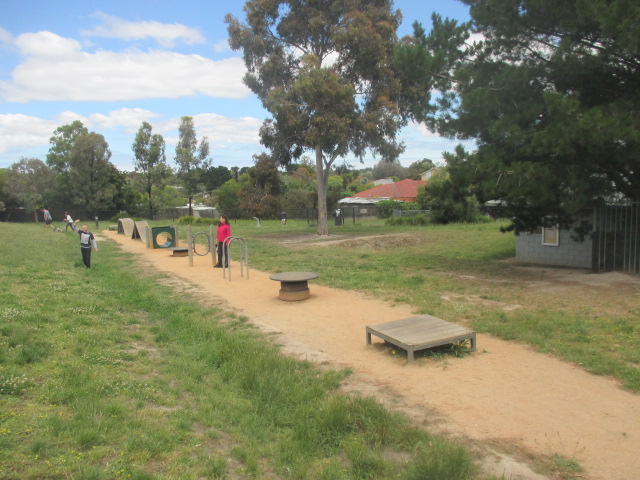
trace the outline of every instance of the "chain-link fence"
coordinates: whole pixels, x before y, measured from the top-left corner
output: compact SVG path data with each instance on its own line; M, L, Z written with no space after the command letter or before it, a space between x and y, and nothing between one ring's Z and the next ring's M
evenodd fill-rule
M60 209L51 209L50 212L53 219L53 223L62 222L66 211L74 220L79 220L84 223L90 224L95 222L97 217L99 221L107 222L120 212L117 210L104 210L92 211L80 209L70 209L66 210ZM41 210L27 210L23 208L8 208L0 214L0 221L20 223L44 222L43 214Z
M425 216L429 217L431 214L430 210L398 210L394 209L393 212L393 216L396 217L408 217L421 216Z
M81 222L89 224L95 221L96 216L99 222L113 223L116 217L127 217L137 219L149 219L149 213L147 207L141 206L140 209L129 212L124 212L117 210L103 210L93 211L73 208L65 210L61 209L50 209L54 224L63 221L63 216L66 211L75 220L80 219ZM328 210L328 221L340 217L340 224L350 221L354 223L360 219L375 217L377 214L375 206L348 206ZM21 208L10 208L0 213L0 221L4 221L20 223L44 222L43 213L39 210L28 210ZM284 212L287 220L305 220L311 226L317 224L318 212L317 208L307 208L305 209L289 209ZM183 208L170 208L157 209L153 213L153 220L165 220L169 222L174 222L185 215ZM251 219L244 212L239 209L217 211L215 216L224 215L230 220L245 219ZM260 218L260 220L280 220L282 212L269 218ZM199 212L199 216L211 216Z

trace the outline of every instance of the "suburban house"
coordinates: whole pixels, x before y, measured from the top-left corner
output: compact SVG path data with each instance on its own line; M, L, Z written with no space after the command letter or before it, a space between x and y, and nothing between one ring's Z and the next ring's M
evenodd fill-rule
M426 181L427 181L436 173L441 169L437 167L432 167L432 168L426 171L421 174L421 180Z
M390 177L386 177L381 179L375 180L371 183L376 186L394 183L394 180Z
M219 213L216 207L212 207L199 204L193 204L192 207L193 218L218 218L220 214ZM189 205L184 205L186 206L175 207L178 212L180 216L187 216L189 213Z
M338 201L339 208L343 209L351 207L355 210L355 216L372 216L376 215L375 203L384 200L393 200L403 202L414 202L417 197L419 187L424 185L428 182L421 180L406 179L401 181L393 183L386 183L358 193L353 196L342 199Z

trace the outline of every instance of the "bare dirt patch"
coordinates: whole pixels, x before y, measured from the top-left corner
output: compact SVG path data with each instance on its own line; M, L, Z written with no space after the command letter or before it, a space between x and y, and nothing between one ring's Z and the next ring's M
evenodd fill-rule
M232 280L223 277L220 270L212 269L209 257L195 257L191 268L187 258L172 257L167 251L146 249L142 243L112 232L102 232L149 265L170 275L166 278L176 290L193 293L206 304L227 306L246 317L283 347L284 352L332 368L350 368L354 373L343 386L344 391L372 395L391 408L402 411L415 421L465 442L485 457L484 468L508 479L529 479L556 478L547 468L553 455L577 461L585 469L576 477L597 480L632 480L640 477L640 396L622 390L615 380L589 374L577 366L534 351L528 346L479 334L477 352L464 358L420 359L410 366L405 358L391 356L381 342L366 346L364 326L414 315L409 306L392 305L356 292L333 289L311 283L311 298L302 302L284 302L278 299L278 283L269 280L267 273L251 270L249 278L240 276L238 265L232 264ZM505 304L505 308L521 308L529 296L534 295L550 304L570 297L577 303L599 294L604 309L608 291L613 292L622 309L638 304L640 284L637 278L618 274L593 275L578 270L518 268L511 272L524 286ZM362 239L332 238L327 241L356 241L362 246ZM477 296L476 301L492 301Z
M358 248L371 249L390 249L398 247L415 245L419 243L419 239L415 235L407 234L394 234L370 236L351 236L334 234L321 237L316 237L308 235L281 237L277 240L279 244L292 248L304 248L309 246L330 247Z

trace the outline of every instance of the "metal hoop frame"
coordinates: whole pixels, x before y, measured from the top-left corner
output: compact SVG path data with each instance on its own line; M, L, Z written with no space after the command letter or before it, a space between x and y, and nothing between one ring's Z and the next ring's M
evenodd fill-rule
M196 255L201 256L206 256L211 250L211 240L209 235L205 232L196 232L192 237L193 251ZM202 253L198 251L197 247L198 243L196 241L196 237L197 239L198 235L204 235L206 238L206 246L207 246L206 250Z

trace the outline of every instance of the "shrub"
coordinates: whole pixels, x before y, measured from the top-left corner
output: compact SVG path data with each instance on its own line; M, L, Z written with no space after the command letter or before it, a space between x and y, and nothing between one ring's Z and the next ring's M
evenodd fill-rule
M128 212L124 211L118 213L109 219L109 221L113 223L117 223L119 219L124 218L130 218L130 214Z
M420 208L418 204L411 202L401 202L394 200L383 200L376 203L376 207L377 213L378 218L388 218L392 216L394 210L416 210Z
M198 218L191 216L183 216L178 219L178 224L181 225L205 226L214 225L219 225L219 220L211 218L204 218L198 217Z
M432 177L428 184L423 187L419 188L417 199L422 208L430 210L432 222L438 224L446 224L456 222L464 222L471 223L475 222L480 214L477 200L473 195L469 195L468 189L463 186L453 183L447 170L442 170Z
M218 225L219 221L215 219L211 218L207 218L201 217L203 218L197 218L195 222L195 225L209 226L210 225Z

